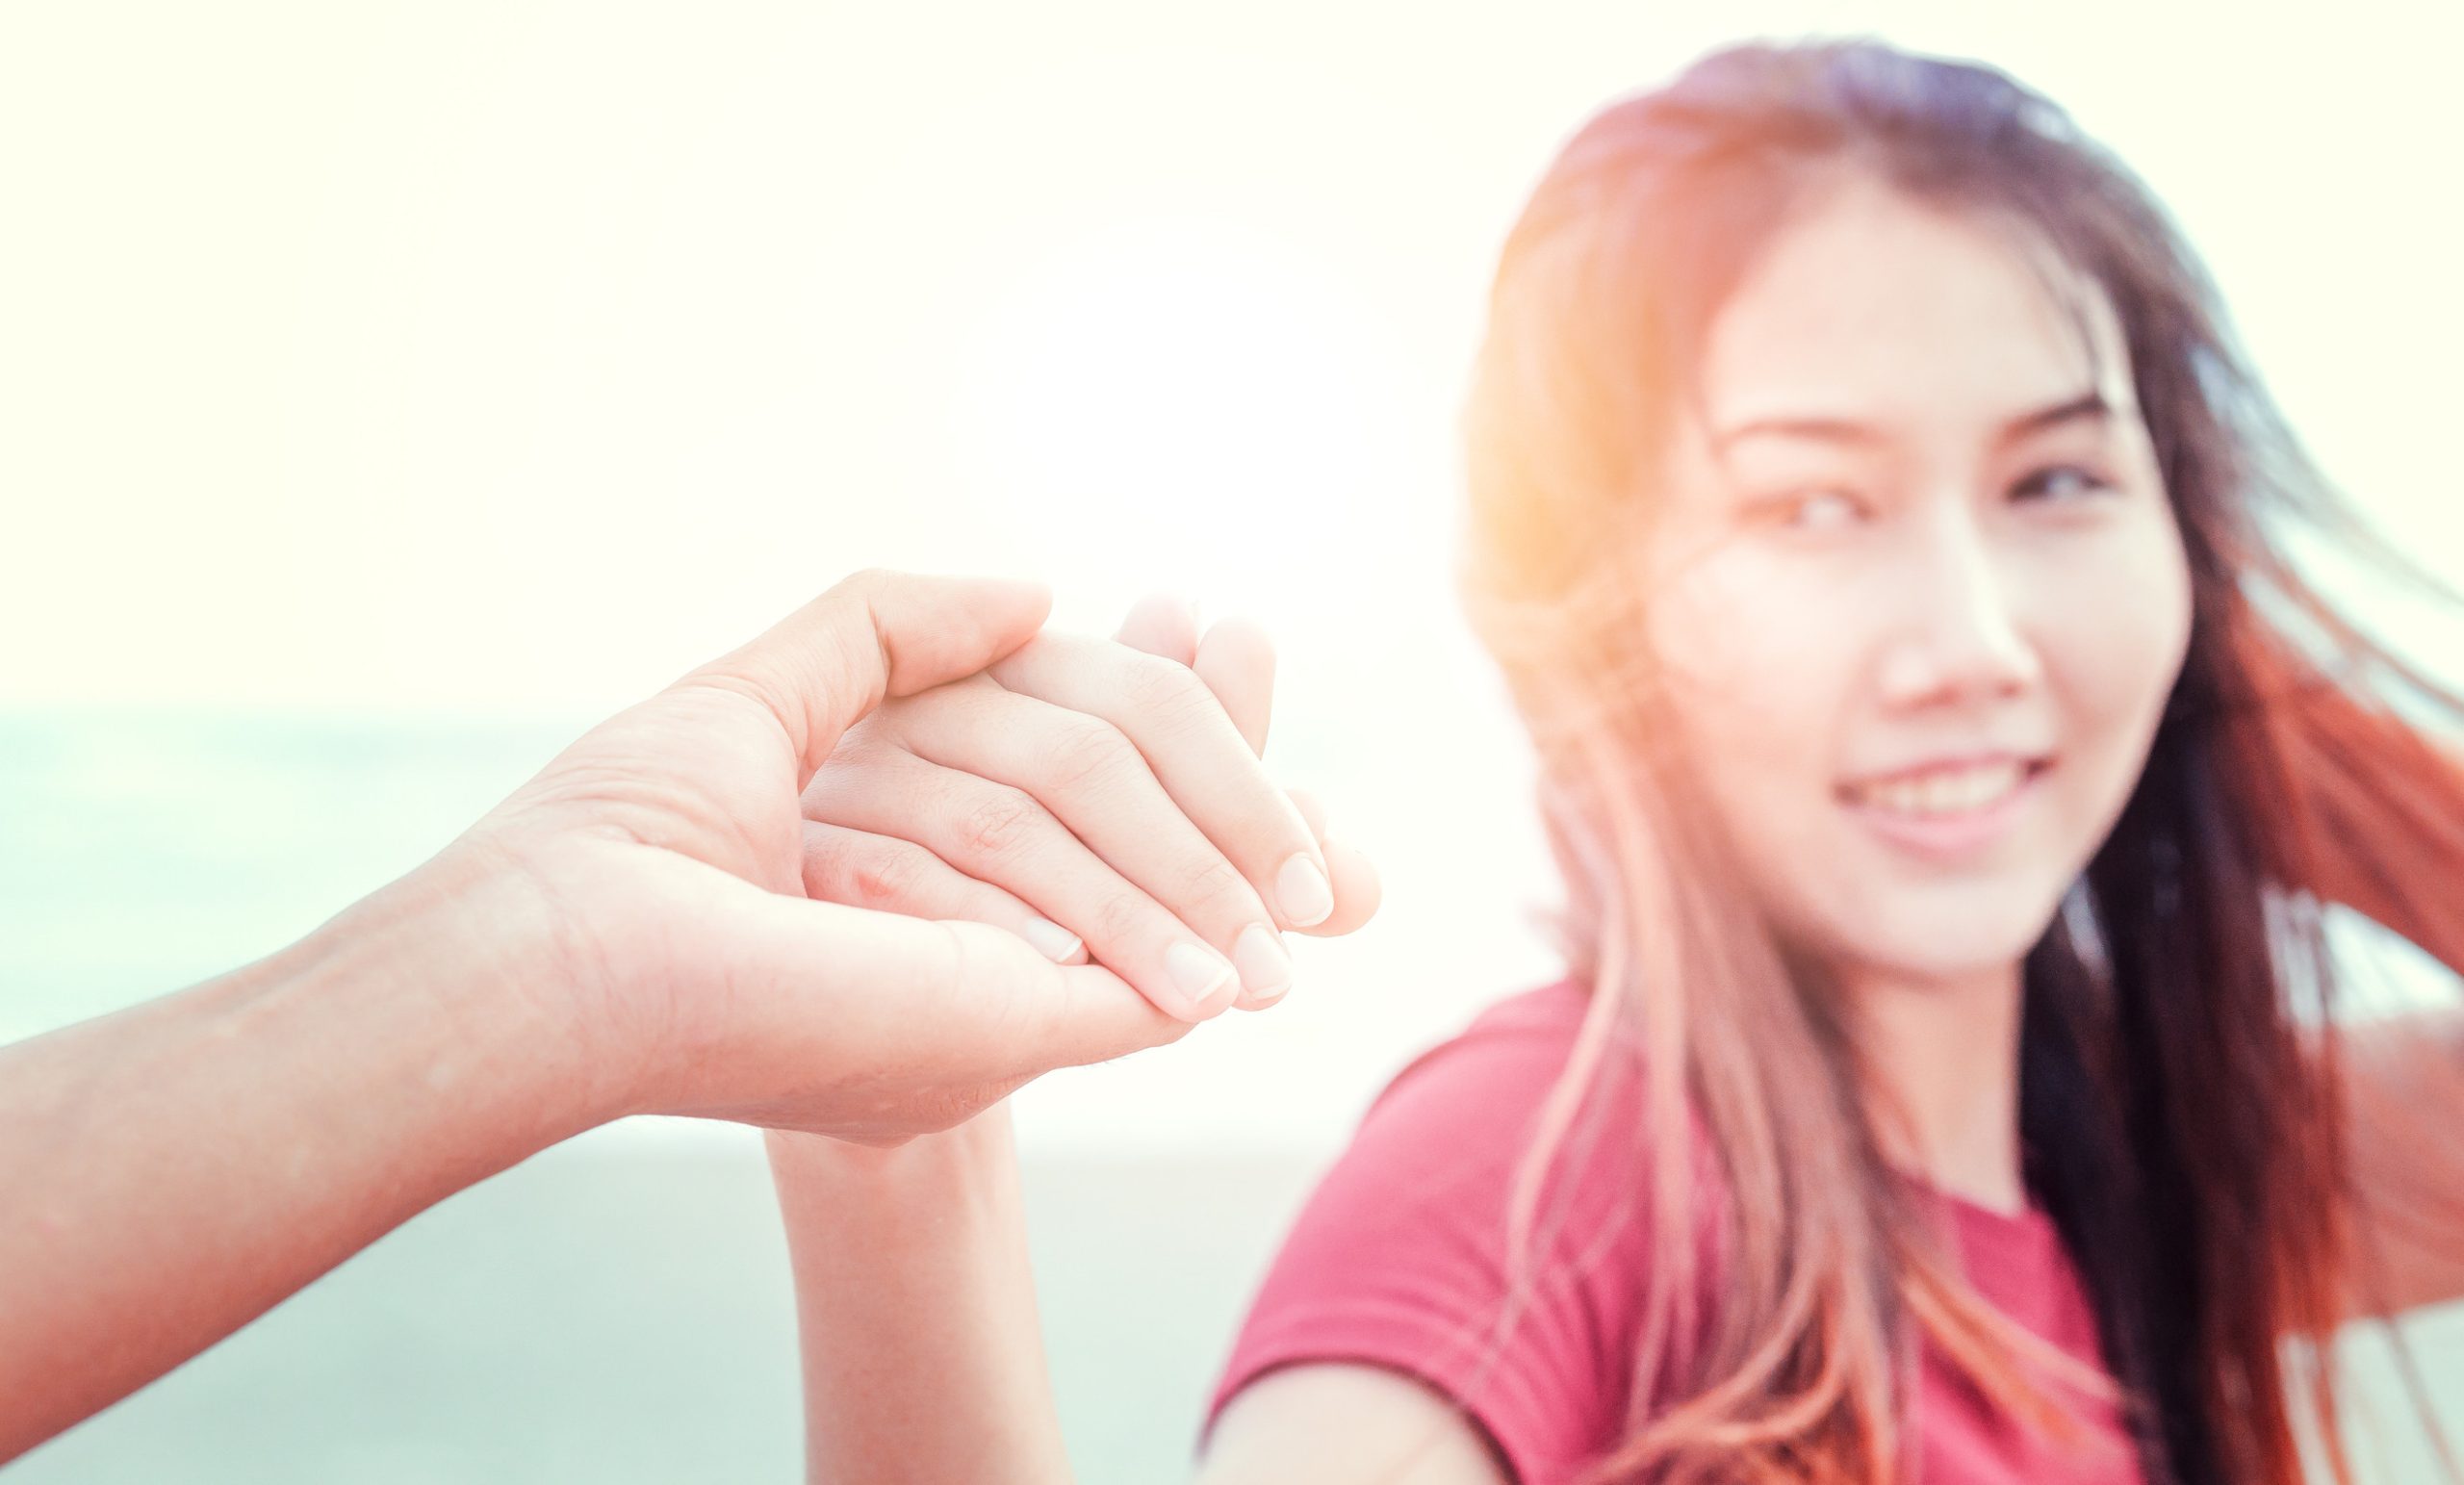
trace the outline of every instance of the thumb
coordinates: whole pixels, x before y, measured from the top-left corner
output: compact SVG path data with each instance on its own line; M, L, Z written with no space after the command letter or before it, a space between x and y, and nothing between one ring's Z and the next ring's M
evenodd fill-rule
M748 1078L745 1088L699 1087L656 1111L692 1113L773 1104L780 1086L801 1089L793 1127L913 1133L949 1125L953 1100L988 1099L1058 1067L1102 1062L1179 1039L1193 1025L1158 1011L1140 991L1100 965L1058 966L1014 934L977 921L927 919L767 893L743 893L727 931L732 994L699 998L694 1006L728 1024L690 1040L724 1050L693 1059L692 1078Z
M906 696L981 671L1021 646L1039 630L1050 610L1051 591L1041 583L1018 579L926 575L873 569L853 574L756 639L690 674L679 684L717 684L747 693L767 706L786 731L800 759L800 788L829 756L842 732L888 697Z

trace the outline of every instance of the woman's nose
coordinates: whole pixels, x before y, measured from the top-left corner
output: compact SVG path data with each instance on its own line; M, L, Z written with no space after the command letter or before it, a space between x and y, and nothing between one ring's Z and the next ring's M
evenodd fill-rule
M2041 680L2040 661L2023 624L2017 578L2008 572L1970 515L1947 515L1926 524L1902 575L1904 603L1884 663L1882 681L1886 700L1899 706L2020 693Z

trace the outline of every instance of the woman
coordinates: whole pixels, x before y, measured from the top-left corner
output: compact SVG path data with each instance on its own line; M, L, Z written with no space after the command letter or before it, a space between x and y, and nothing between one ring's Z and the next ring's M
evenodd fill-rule
M1996 72L1858 43L1732 48L1592 118L1557 156L1507 241L1465 418L1473 510L1464 590L1539 748L1549 829L1566 880L1565 981L1508 999L1396 1078L1311 1200L1267 1279L1213 1400L1206 1481L1701 1479L2296 1481L2305 1422L2343 1474L2328 1335L2341 1320L2464 1293L2464 1164L2434 1136L2464 1105L2454 1019L2424 1014L2361 1034L2335 1026L2322 909L2340 904L2464 966L2464 932L2444 898L2464 857L2464 778L2418 728L2459 703L2349 628L2281 555L2290 520L2363 543L2245 366L2203 271L2144 189L2051 105ZM994 1124L900 1164L774 1139L806 1312L817 1474L873 1477L965 1459L981 1478L1061 1473ZM898 1333L928 1296L946 1302L926 1334Z

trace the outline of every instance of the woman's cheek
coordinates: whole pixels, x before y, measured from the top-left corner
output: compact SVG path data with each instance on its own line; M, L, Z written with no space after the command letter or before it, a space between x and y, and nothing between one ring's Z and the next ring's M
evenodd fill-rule
M1844 641L1855 626L1818 574L1744 544L1703 562L1672 592L1674 620L1661 652L1699 690L1725 694L1734 725L1749 729L1806 722L1819 708L1820 678L1845 674Z
M1822 818L1806 805L1828 798L1841 701L1836 690L1860 673L1853 613L1837 612L1837 598L1801 571L1786 571L1747 549L1703 564L1675 591L1658 639L1675 704L1700 777L1750 854L1797 850Z
M2169 514L2117 533L2117 539L2099 557L2096 571L2076 574L2066 586L2070 592L2099 594L2098 602L2070 603L2071 620L2055 631L2064 637L2065 668L2079 687L2093 697L2092 709L2098 725L2124 729L2143 744L2177 677L2187 646L2191 622L2191 578Z
M2079 836L2073 843L2082 864L2108 833L2143 773L2150 743L2182 662L2191 625L2189 576L2168 520L2161 528L2143 529L2096 553L2096 566L2065 574L2067 594L2061 622L2047 626L2050 673L2064 718L2062 749L2068 758L2060 791L2066 807L2058 814Z

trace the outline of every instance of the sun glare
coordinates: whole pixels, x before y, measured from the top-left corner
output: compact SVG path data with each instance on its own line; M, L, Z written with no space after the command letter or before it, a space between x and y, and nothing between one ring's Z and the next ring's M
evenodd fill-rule
M965 349L944 426L961 483L1014 509L1041 510L1070 524L1062 533L1069 562L1092 576L1122 559L1175 564L1174 576L1219 595L1285 568L1295 533L1319 529L1328 509L1354 500L1399 441L1393 387L1402 381L1397 349L1378 335L1338 269L1289 242L1245 231L1229 219L1158 218L1091 223L1084 236L1024 265Z

